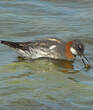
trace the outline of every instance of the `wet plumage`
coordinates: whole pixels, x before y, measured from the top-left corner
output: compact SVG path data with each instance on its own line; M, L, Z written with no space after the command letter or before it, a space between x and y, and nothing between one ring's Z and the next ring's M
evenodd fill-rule
M1 40L0 43L3 44L8 45L10 47L14 48L20 56L27 58L35 59L43 57L46 58L59 59L63 59L72 61L77 57L75 56L80 56L81 59L84 64L87 65L88 63L88 61L84 54L84 46L82 42L80 42L82 41L77 39L67 42L66 42L60 39L56 38L44 38L37 40L33 41L23 42L17 42L5 41Z
M46 39L34 40L36 41L21 42L16 42L2 41L0 42L11 47L15 49L16 49L17 53L19 53L21 56L34 59L42 57L48 57L56 59L64 59L66 58L64 52L65 54L65 47L64 49L65 44L66 43L58 39L52 38L44 38Z

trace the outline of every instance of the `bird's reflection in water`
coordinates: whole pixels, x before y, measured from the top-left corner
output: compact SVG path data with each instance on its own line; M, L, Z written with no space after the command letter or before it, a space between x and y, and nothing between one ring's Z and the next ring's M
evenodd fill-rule
M41 58L33 60L31 59L32 60L21 58L23 57L17 57L17 62L27 62L33 64L31 65L35 65L35 68L37 71L36 67L37 69L38 67L41 72L43 69L44 72L48 71L46 72L51 71L57 71L67 73L78 73L76 72L78 71L74 70L73 61L61 60L56 60L48 58ZM47 67L47 71L46 69Z
M66 74L70 73L73 74L77 73L78 71L79 70L75 70L74 65L73 66L74 61L60 60L55 60L54 63L58 69L58 70L65 73ZM59 68L60 68L61 69L59 69Z
M54 61L54 64L59 68L60 68L61 71L67 73L65 72L69 72L73 70L74 69L73 64L73 62L64 60L58 60Z

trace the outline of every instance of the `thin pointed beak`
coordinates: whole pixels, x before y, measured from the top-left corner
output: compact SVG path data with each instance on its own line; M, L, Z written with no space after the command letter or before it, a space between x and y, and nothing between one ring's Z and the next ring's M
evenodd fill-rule
M90 64L87 58L88 57L86 57L83 55L81 56L80 57L85 67L88 68L90 67Z

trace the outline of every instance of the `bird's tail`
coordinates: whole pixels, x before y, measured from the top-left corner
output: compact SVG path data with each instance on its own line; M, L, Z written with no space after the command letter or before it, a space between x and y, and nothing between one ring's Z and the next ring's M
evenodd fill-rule
M6 41L0 40L0 43L8 46L14 48L19 48L19 44L16 42Z

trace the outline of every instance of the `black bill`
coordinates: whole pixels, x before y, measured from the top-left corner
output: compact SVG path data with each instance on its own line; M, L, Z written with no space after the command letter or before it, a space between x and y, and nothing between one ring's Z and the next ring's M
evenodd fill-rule
M85 67L88 68L90 67L90 64L87 58L88 57L86 57L83 55L81 56L80 57Z

